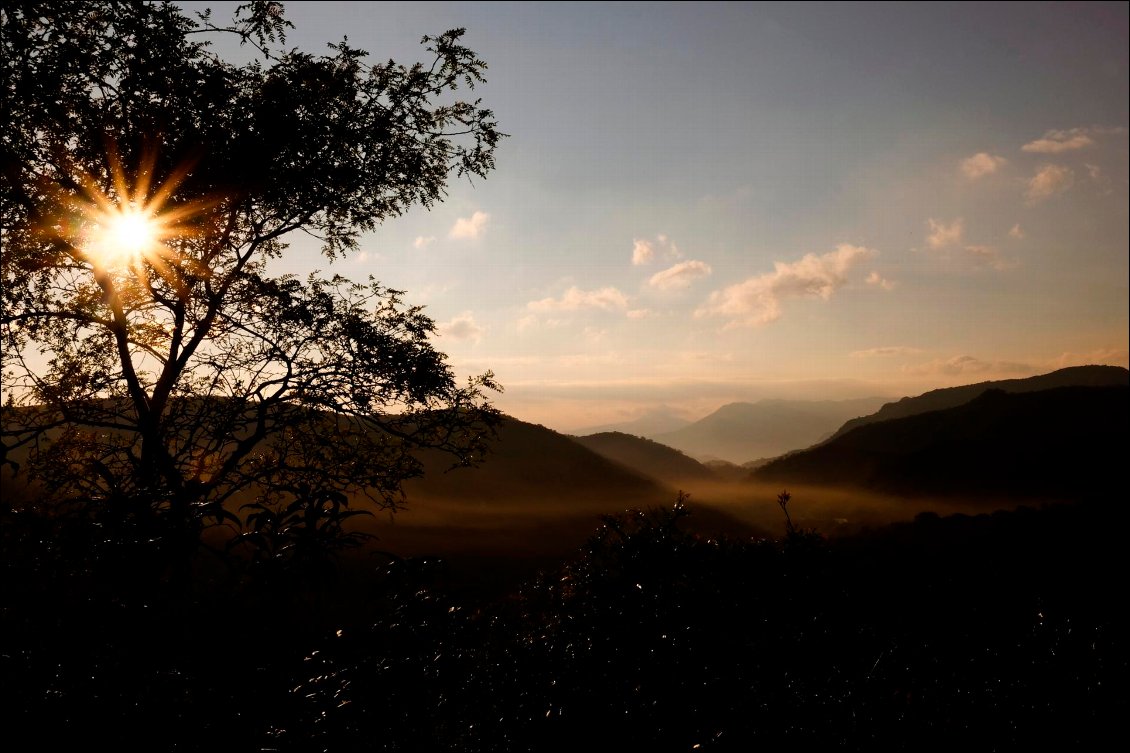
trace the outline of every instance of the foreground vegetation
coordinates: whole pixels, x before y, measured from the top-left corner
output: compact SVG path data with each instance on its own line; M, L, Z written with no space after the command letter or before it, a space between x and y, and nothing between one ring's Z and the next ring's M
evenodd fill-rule
M199 566L192 589L175 594L150 540L72 517L7 509L3 522L2 711L6 733L47 750L97 741L118 750L540 751L555 750L746 750L756 744L811 743L843 749L1014 749L1027 743L1078 745L1097 740L1127 712L1127 626L1115 587L1125 569L1121 513L1087 502L974 516L931 515L835 541L792 527L781 540L719 540L696 536L687 506L609 516L575 558L508 594L490 599L444 588L451 577L440 560L355 557L330 569Z

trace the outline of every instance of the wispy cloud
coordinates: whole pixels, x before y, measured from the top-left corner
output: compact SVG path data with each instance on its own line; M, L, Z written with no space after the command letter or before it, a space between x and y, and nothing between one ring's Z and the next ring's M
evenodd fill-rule
M640 266L648 264L659 258L676 259L681 257L678 247L666 234L656 234L654 240L639 238L633 238L632 265Z
M892 290L896 287L897 283L881 276L878 271L873 270L868 276L865 281L868 285L876 286L884 290L888 291Z
M704 262L696 260L681 262L655 274L648 281L647 285L660 290L675 290L687 288L696 279L710 275L712 271L711 267Z
M490 218L490 214L482 211L475 211L470 218L458 218L449 232L449 237L456 239L475 239L481 236L485 232L486 226Z
M527 315L520 317L515 323L516 328L519 333L524 333L538 326L538 317L533 314L527 314Z
M964 219L958 218L949 223L929 218L927 224L929 229L926 239L927 245L932 249L940 249L961 244L964 234Z
M566 311L575 311L585 309L596 309L608 311L626 311L628 307L628 298L615 287L608 287L587 291L574 286L566 290L561 297L557 299L550 297L527 303L528 310L540 313Z
M792 263L775 262L773 272L760 275L711 293L707 301L695 313L696 317L716 317L728 319L726 327L762 325L777 320L781 315L781 300L790 297L816 297L826 300L847 283L847 272L860 262L878 255L876 250L841 243L836 250L819 256L811 253Z
M1043 137L1025 144L1020 148L1025 152L1045 154L1058 154L1064 152L1078 150L1092 146L1096 143L1089 133L1089 129L1079 128L1064 130L1051 130L1045 133Z
M1091 365L1113 365L1126 367L1130 361L1130 352L1125 346L1116 346L1114 347L1102 348L1083 353L1071 352L1065 352L1048 364L1053 368L1063 368L1068 366Z
M642 319L649 318L655 315L654 311L647 309L631 309L626 311L627 318L632 319Z
M582 336L587 343L591 345L595 345L603 343L607 337L607 331L606 329L589 326L582 329Z
M1008 162L1005 158L984 152L980 152L961 161L960 167L964 175L972 180L994 173Z
M964 250L969 253L974 260L979 264L1000 271L1011 268L1016 266L1016 262L1003 258L998 250L994 246L972 244L964 246Z
M417 236L413 242L413 247L418 250L424 249L436 240L436 236Z
M1035 203L1067 190L1074 184L1074 172L1069 168L1060 165L1048 164L1041 167L1029 182L1025 196L1030 203Z
M1015 266L1015 263L1004 259L995 247L981 244L966 244L964 235L965 229L963 220L959 218L947 223L932 218L927 220L928 230L926 241L929 248L940 251L962 250L980 266L987 266L999 271Z
M476 323L471 312L467 311L457 315L447 322L437 324L437 330L443 336L458 340L467 340L478 342L486 330Z
M995 374L1008 375L1033 373L1038 370L1027 364L1004 361L987 361L968 355L960 355L947 359L936 359L925 363L904 367L906 373L916 375L937 375L956 376L976 374Z
M904 346L883 346L867 349L854 351L849 354L849 357L858 358L889 357L915 355L921 353L921 349Z
M1008 233L1009 237L1018 240L1023 240L1026 236L1019 223L1017 223L1010 229Z

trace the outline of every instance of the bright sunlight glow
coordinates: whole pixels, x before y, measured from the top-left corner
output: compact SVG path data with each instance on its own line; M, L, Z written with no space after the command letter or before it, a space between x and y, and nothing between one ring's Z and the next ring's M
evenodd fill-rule
M110 268L132 266L144 258L156 248L161 241L162 231L160 225L145 213L133 209L109 214L95 228L86 250L98 263Z
M206 203L180 201L169 207L174 192L188 173L189 165L185 164L175 168L160 185L152 186L156 158L156 152L144 153L138 166L128 174L116 151L112 148L107 154L113 189L108 190L91 177L83 176L86 199L80 206L85 220L85 233L75 244L84 258L98 272L130 272L148 286L158 278L175 287L180 284L176 268L184 261L169 243L174 238L185 237L186 230L181 221L200 212Z

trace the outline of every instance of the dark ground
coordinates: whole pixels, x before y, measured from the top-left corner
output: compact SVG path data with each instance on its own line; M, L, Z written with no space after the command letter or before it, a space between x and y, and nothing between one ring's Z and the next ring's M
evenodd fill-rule
M362 751L748 750L760 743L772 750L798 743L842 750L1013 750L1025 747L1081 749L1101 741L1130 714L1126 619L1123 615L1126 514L1113 498L972 516L931 515L835 540L800 531L775 540L707 538L687 530L694 518L672 508L610 517L571 561L353 557L331 570L234 570L220 561L198 568L191 584L174 588L158 546L141 536L123 536L75 519L7 510L4 514L0 609L3 729L31 751L105 746L115 750Z

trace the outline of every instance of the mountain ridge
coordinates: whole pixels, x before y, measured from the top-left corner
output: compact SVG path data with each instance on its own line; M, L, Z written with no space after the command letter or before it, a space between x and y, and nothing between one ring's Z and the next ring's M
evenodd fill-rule
M909 396L885 404L873 414L854 418L846 422L825 441L830 441L860 426L880 421L906 417L930 411L956 407L972 400L990 389L998 389L1011 393L1034 392L1060 387L1081 386L1121 386L1130 384L1130 370L1121 367L1101 365L1071 366L1031 377L990 381L931 390L916 396Z
M819 445L774 460L750 474L752 480L854 487L906 495L1030 496L1060 498L1114 489L1120 481L1120 469L1129 448L1126 418L1130 415L1130 386L1069 386L1037 391L1012 393L992 388L966 404L862 425Z

